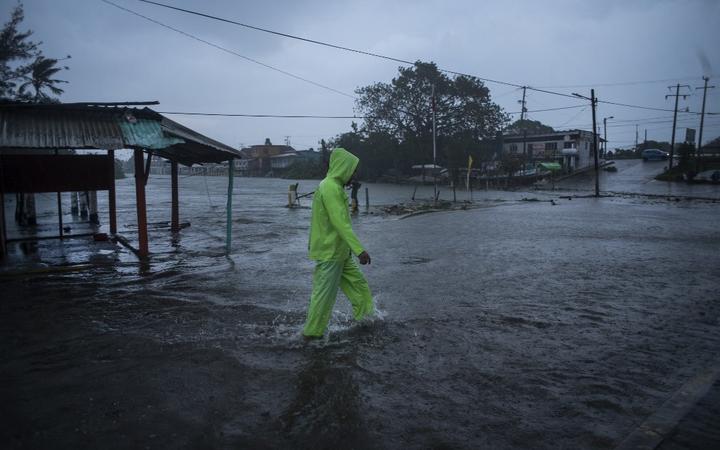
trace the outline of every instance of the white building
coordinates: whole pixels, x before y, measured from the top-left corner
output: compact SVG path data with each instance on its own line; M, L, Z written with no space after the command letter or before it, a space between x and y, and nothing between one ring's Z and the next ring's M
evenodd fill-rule
M530 164L535 165L540 162L558 162L566 172L587 168L594 164L593 147L593 133L585 130L566 130L525 136L516 134L503 136L503 154L515 155L526 159ZM598 146L603 141L598 135Z

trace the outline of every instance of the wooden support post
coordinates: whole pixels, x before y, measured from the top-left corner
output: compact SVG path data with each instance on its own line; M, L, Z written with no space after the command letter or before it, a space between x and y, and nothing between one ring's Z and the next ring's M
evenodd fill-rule
M94 225L99 225L98 207L97 200L97 191L88 191L89 207L89 222Z
M4 194L0 187L0 258L7 254L6 237L5 207Z
M57 204L59 223L59 233L60 239L63 239L64 235L63 225L62 202L61 192L57 192ZM59 153L57 149L55 149L55 156Z
M143 161L143 151L140 149L134 149L134 156L135 181L136 193L136 205L138 225L139 245L139 257L146 258L149 254L147 220L145 192L145 185Z
M111 172L112 180L108 194L109 219L110 231L111 234L117 234L116 200L115 181L115 163L114 150L108 150L108 158L110 162L110 168Z
M80 217L84 219L88 217L88 207L89 199L88 192L86 191L79 192L80 213Z
M71 191L71 213L73 217L77 217L79 214L79 193L75 191Z
M152 153L148 152L147 158L143 174L144 176L144 185L147 185L150 173L152 158Z
M63 239L64 235L63 224L63 219L62 202L61 193L57 191L57 206L58 210L59 226L59 234L61 239Z
M231 250L232 234L232 200L234 177L234 159L229 159L228 176L227 210L226 242L226 255L229 255Z
M171 198L172 202L171 221L171 232L176 233L180 231L179 218L179 204L178 181L178 163L175 161L171 161Z

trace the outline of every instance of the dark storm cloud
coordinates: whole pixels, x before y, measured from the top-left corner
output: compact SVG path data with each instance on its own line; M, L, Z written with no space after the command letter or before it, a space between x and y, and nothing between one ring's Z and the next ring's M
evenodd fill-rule
M695 91L703 71L697 52L703 53L716 73L720 64L716 27L720 14L718 1L555 1L551 2L399 1L336 2L304 1L259 2L166 0L179 7L196 10L261 27L410 60L433 60L441 67L490 78L535 86L554 86L553 91L589 93L589 87L564 87L595 84L599 99L662 108L672 108L672 101L663 99L674 80L692 85L695 95L680 104L699 111L700 97ZM64 101L161 100L159 110L243 113L348 115L353 113L353 100L236 57L97 0L26 0L26 26L34 30L47 55L55 57L71 54ZM173 11L132 0L115 0L118 4L250 58L347 93L376 81L387 82L397 74L397 63L305 43ZM231 145L259 143L266 137L280 143L286 135L299 148L317 145L317 141L349 130L350 120L309 120L173 117ZM643 118L673 115L665 112L600 105L598 116L630 121L608 129L614 145L628 145L636 138L632 119L640 123L640 135L646 127L650 138L669 139L670 124L641 124ZM590 111L568 110L530 114L530 118L561 128L580 126L589 130ZM528 110L574 105L579 101L529 91ZM517 111L520 93L509 87L489 83L492 95L508 112ZM608 83L666 79L672 82L612 86ZM720 120L709 119L707 138L720 134ZM678 128L697 125L693 116L685 116ZM707 102L709 111L719 111L716 95ZM3 2L1 13L6 16L15 2Z

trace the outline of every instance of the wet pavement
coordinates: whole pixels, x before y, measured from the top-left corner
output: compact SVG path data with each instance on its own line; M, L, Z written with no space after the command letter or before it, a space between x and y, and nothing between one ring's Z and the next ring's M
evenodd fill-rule
M720 448L720 380L716 380L706 395L681 419L673 430L663 440L657 448L661 450L687 450Z
M308 345L299 337L311 288L312 263L306 257L309 208L285 209L288 180L236 178L233 248L229 258L224 256L225 179L198 176L181 179L181 220L193 223L175 238L162 226L151 230L151 263L141 267L126 249L83 251L80 236L63 254L52 241L40 241L35 248L15 249L16 256L79 263L103 256L90 270L0 277L1 393L8 416L0 428L0 438L7 448L449 448L613 448L688 381L720 358L720 306L716 289L720 281L720 204L710 201L679 201L634 195L600 198L560 198L569 192L584 195L587 189L563 185L561 191L475 191L473 209L400 218L381 214L375 206L409 200L415 187L368 184L372 209L355 217L355 230L374 259L364 270L377 301L377 319L360 325L352 322L348 301L340 294L327 336ZM169 220L169 177L150 177L149 222ZM121 232L133 239L132 179L118 183ZM631 166L614 181L624 193L622 178L641 177L645 166ZM53 227L51 195L41 218L41 226ZM720 198L720 191L709 186L702 197ZM315 182L300 181L300 193L312 190ZM415 195L429 198L433 187L423 187Z

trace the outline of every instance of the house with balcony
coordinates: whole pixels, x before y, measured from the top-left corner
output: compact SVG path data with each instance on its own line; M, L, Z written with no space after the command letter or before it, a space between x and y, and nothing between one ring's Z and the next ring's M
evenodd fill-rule
M585 169L594 165L593 147L594 149L593 133L589 131L576 129L576 130L557 131L550 133L527 135L512 134L503 136L503 154L515 155L525 160L530 165L534 167L543 162L559 163L563 171L567 173ZM603 141L598 135L598 146Z

